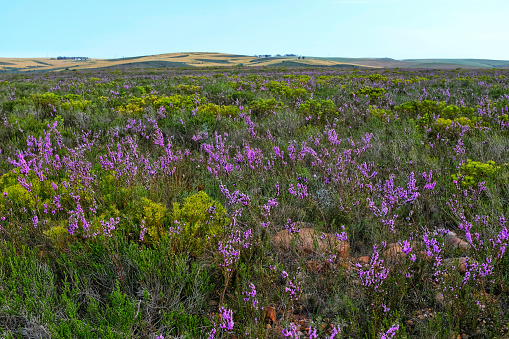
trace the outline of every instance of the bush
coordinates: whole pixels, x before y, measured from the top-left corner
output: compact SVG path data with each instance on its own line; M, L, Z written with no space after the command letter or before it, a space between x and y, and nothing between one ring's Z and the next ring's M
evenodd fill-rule
M386 92L387 91L383 88L375 88L371 87L367 86L369 87L364 87L359 89L356 94L370 97L371 99L376 98L380 98L384 96Z
M468 159L466 163L463 163L460 167L459 173L451 175L452 179L456 181L461 181L462 186L476 186L480 182L495 178L499 172L502 166L496 166L495 161L488 161L485 163L473 161Z
M266 86L270 89L269 90L277 94L283 95L287 97L293 98L306 96L308 93L306 89L302 88L299 87L295 88L290 87L287 83L283 82L274 81L270 81L268 85Z
M212 238L222 233L224 229L230 222L226 215L226 211L220 203L213 200L204 192L200 192L186 198L182 206L178 203L173 203L173 211L169 217L173 222L172 227L175 227L175 232L172 238L177 253L189 253L195 256L200 255Z
M386 120L385 119L395 116L391 110L380 109L370 105L368 109L369 113L374 117L375 117Z
M372 74L366 77L368 78L368 79L374 82L384 82L389 80L389 78L380 74Z
M221 116L225 117L229 116L233 117L237 116L239 112L239 108L237 106L225 105L227 106L222 105L218 105L211 103L209 103L198 107L197 114L200 115L205 115L203 116L211 115L215 117Z
M298 110L300 114L305 116L309 116L309 115L322 118L329 117L334 117L338 115L338 110L336 106L332 100L321 100L309 99L299 106Z
M284 107L283 103L278 101L274 98L266 99L259 98L259 99L253 101L249 103L249 109L251 110L251 114L258 116L260 116L274 110L279 107Z
M471 119L465 117L461 117L453 120L451 119L447 119L441 118L437 119L434 125L434 128L437 132L442 133L450 137L456 136L463 128L468 126L469 130L481 130L484 125L483 121L481 117L475 117Z

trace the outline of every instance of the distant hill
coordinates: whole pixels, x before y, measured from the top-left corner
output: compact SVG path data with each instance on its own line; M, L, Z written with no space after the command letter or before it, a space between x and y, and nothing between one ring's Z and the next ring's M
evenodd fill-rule
M415 59L397 60L389 58L348 58L336 57L328 58L307 56L303 59L293 56L287 56L263 58L252 56L239 55L220 53L195 52L191 53L173 53L114 59L60 60L49 58L0 58L0 72L46 72L50 71L100 69L144 68L189 67L227 67L238 66L261 67L265 66L282 67L358 67L381 68L438 68L443 69L466 68L509 68L509 61L499 60L471 59Z
M358 63L352 64L346 62L322 60L314 58L299 59L298 57L282 57L260 58L253 56L249 56L218 53L195 52L193 53L174 53L144 56L114 59L90 59L81 61L75 60L58 60L47 58L0 58L0 72L40 72L70 70L103 69L140 68L190 67L220 67L243 66L280 66L303 67L373 67L368 65L365 66Z
M389 58L321 58L319 57L315 59L335 61L356 64L361 64L367 66L371 66L387 68L393 68L397 67L402 68L434 68L443 69L466 68L472 69L493 68L509 68L509 60L468 59L411 59L397 60Z
M459 67L486 68L501 68L509 66L509 60L499 60L477 59L405 59L404 62L416 63L425 64L448 64L459 65Z

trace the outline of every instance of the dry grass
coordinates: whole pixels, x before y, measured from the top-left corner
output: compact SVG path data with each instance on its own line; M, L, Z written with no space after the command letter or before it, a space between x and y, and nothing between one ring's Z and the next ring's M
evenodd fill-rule
M304 66L325 66L332 67L340 65L346 65L368 67L375 67L357 63L346 63L333 61L314 59L299 59L295 57L282 57L266 59L262 59L251 56L243 56L220 53L194 52L196 53L172 53L115 60L97 59L90 59L86 61L62 60L53 60L49 58L0 58L0 70L9 70L28 71L32 70L43 71L56 71L66 69L66 68L79 70L86 69L93 69L137 63L154 62L176 62L181 63L186 66L194 67L235 66L242 64L245 66L268 66L281 63L283 61L292 61L292 63L298 63Z

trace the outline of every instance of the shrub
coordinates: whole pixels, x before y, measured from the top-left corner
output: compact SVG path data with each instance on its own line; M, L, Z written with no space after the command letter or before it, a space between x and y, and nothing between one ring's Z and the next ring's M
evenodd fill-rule
M149 95L145 95L140 98L138 97L132 97L129 101L129 103L124 106L117 107L118 111L123 114L128 113L138 115L142 114L145 108L151 106L156 110L163 106L167 112L173 112L182 109L189 109L206 102L206 99L197 95L174 95L169 97L165 96Z
M175 250L180 253L189 253L195 256L201 254L211 238L221 234L225 228L230 222L226 215L226 211L220 203L212 200L205 192L201 191L186 198L182 206L178 203L173 203L173 211L170 216L176 231L172 239L175 246Z
M164 224L167 218L167 214L168 210L163 204L157 203L147 198L143 197L141 199L141 207L142 213L139 217L140 220L144 220L148 233L152 242L157 242L161 236L165 235Z
M389 78L380 74L372 74L366 77L373 82L381 82L388 81L389 79Z
M25 208L30 211L34 209L36 205L36 199L33 193L29 191L19 184L15 184L5 188L3 196L5 202L7 200L11 201L13 205L17 208Z
M486 180L495 178L500 171L501 167L496 165L494 161L488 161L485 163L473 161L468 159L466 163L463 163L460 167L459 173L451 175L452 179L456 181L462 180L462 186L474 186L481 182Z
M317 116L321 118L324 117L333 117L338 115L338 110L336 106L332 100L322 100L308 99L304 103L300 105L298 111L303 115L308 115Z
M183 84L181 84L177 86L177 90L180 92L187 94L192 94L201 92L202 89L201 86L189 85Z
M274 81L270 81L268 85L266 86L270 89L269 90L277 94L283 95L287 97L300 97L304 96L308 94L307 90L299 87L295 88L290 87L287 83L283 82Z
M260 99L255 100L250 103L249 104L249 110L250 108L252 114L255 115L260 116L274 110L279 107L284 107L283 103L278 101L274 98L266 99L258 98Z
M357 92L357 94L364 95L366 95L371 98L381 98L386 92L387 91L383 88L379 87L380 88L375 88L367 86L367 87L360 88Z
M62 103L62 108L65 110L78 110L82 111L91 106L92 102L88 100L70 100L67 102Z
M61 249L69 238L69 234L68 230L64 227L60 225L53 227L43 233L50 239L53 244L57 249Z
M206 102L206 98L196 95L174 95L169 97L159 97L158 99L153 101L153 107L156 109L163 107L168 111L185 108L189 109Z
M382 119L386 119L394 116L393 112L390 110L380 109L370 105L368 109L369 113L374 117L376 117Z
M40 109L48 107L50 105L56 106L60 104L61 100L60 96L57 95L53 93L42 93L40 94L32 94L31 97L35 107Z
M453 120L451 119L447 119L441 118L437 119L434 125L434 129L438 132L447 134L449 136L454 136L463 129L461 128L468 126L472 130L480 130L484 125L481 117L475 117L471 119L465 117L461 117Z
M199 114L208 115L213 115L214 117L223 116L230 116L234 117L237 116L239 112L239 108L237 106L225 105L218 105L211 103L209 103L198 107L197 113Z

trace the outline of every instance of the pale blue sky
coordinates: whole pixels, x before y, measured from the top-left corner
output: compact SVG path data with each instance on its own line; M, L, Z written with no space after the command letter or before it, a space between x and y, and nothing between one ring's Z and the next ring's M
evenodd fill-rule
M113 58L176 52L222 52L243 55L289 53L310 56L418 58L470 58L509 59L509 0L316 0L312 1L266 0L249 1L235 0L212 1L202 0L173 1L153 0L136 1L124 0L52 1L30 0L0 0L0 57L26 57L85 56L99 58Z

